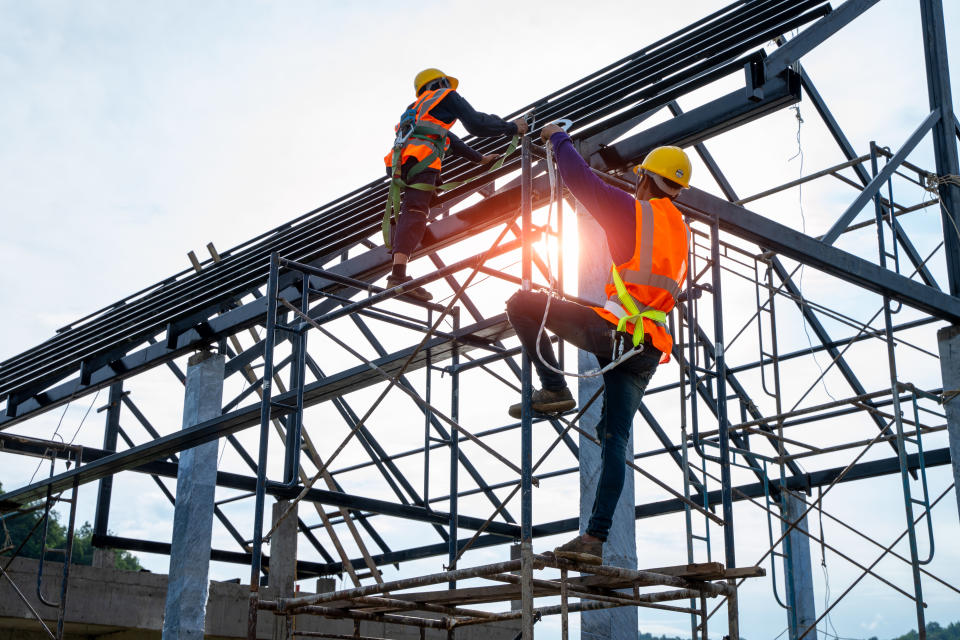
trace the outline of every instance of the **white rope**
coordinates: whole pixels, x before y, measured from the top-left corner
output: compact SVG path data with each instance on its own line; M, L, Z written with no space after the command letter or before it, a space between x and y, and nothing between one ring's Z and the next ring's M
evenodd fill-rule
M535 349L537 357L544 366L555 373L568 377L583 378L591 378L600 376L632 357L642 352L643 348L633 348L625 350L620 356L602 368L593 368L583 373L563 371L550 365L542 356L540 338L544 335L546 322L548 317L552 299L557 293L557 281L553 276L550 256L549 237L548 233L545 259L550 286L543 315L535 341ZM551 190L551 195L546 226L548 230L552 228L552 217L554 200L560 197L555 165L551 145L549 141L545 144L547 169Z
M950 221L950 222L960 239L960 230L953 216L947 209L939 195L939 187L942 185L951 184L956 186L960 186L960 176L950 174L942 176L938 176L934 174L927 174L924 179L926 184L923 187L926 191L937 197L938 202L946 218Z

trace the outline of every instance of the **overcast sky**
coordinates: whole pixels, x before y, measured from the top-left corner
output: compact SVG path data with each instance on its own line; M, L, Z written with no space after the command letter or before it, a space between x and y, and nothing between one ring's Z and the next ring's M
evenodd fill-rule
M192 249L205 258L208 241L225 250L378 177L398 114L411 98L412 76L423 67L437 66L460 78L460 91L477 109L504 115L715 10L718 2L522 2L453 3L191 1L141 2L0 0L0 300L0 359L6 359L49 338L57 328L189 266L186 253ZM917 1L885 0L803 61L859 153L867 153L870 139L897 149L928 113ZM843 161L809 105L802 103L799 156L797 113L786 109L745 130L713 140L709 146L741 195L750 194ZM915 626L911 602L870 579L833 613L835 632L844 637L893 637ZM758 203L755 210L816 236L852 201L851 190L837 184ZM152 489L110 521L119 534L166 540L170 510ZM887 492L900 492L895 476L866 486L837 489L836 511L869 524ZM948 497L938 509L938 571L959 581L955 501ZM144 403L152 405L165 433L179 426L179 397L171 404L161 371L143 382ZM784 627L783 612L763 606L741 622L750 639L775 637ZM932 250L941 237L937 211L932 207L904 222L918 246ZM657 546L674 526L673 564L682 562L682 520L675 519L652 530L638 523L642 565L645 546ZM853 314L864 300L850 293L830 297L834 284L805 269L803 283ZM929 619L954 622L960 597L931 585ZM947 28L957 101L960 2L946 0ZM687 620L641 612L642 629L656 633L686 633ZM0 480L7 489L27 483L36 465L6 458ZM935 360L919 355L910 378L933 388L940 383ZM63 417L64 431L73 434L100 395L76 402ZM102 415L91 412L76 441L100 447ZM883 387L887 356L877 345L856 361L877 367L876 389ZM901 505L879 524L878 539L892 540L904 525ZM846 250L876 256L869 235L837 242ZM58 410L22 432L49 436L62 414ZM831 577L834 597L856 574L839 568ZM800 349L808 342L798 322L784 345ZM933 170L928 142L909 159ZM212 578L245 575L241 567L214 566ZM737 524L765 533L766 521L753 514ZM693 183L717 193L696 162ZM949 474L940 467L931 480L940 491L950 483ZM86 489L81 517L92 519L93 489ZM934 330L926 327L916 339L935 351ZM816 565L819 611L828 585ZM144 556L145 565L164 572L166 558ZM768 581L754 588L758 600L771 601ZM816 370L811 362L801 378L804 389L814 381ZM901 566L889 568L902 586L910 583ZM739 87L740 77L703 93ZM413 566L436 572L438 561ZM923 194L915 190L905 199L917 203ZM829 400L825 386L814 397ZM933 271L945 282L935 259Z

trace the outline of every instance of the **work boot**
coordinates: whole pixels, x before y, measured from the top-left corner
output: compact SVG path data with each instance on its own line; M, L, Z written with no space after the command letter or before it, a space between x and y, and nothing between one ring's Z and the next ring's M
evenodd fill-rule
M407 290L398 297L406 298L422 302L428 302L432 300L432 295L425 289L421 287L417 287L412 289ZM387 277L387 288L393 288L413 279L409 276L405 276L399 277L392 274Z
M533 391L531 399L532 408L535 412L542 413L561 413L572 409L577 406L568 387L557 390L543 389ZM522 411L522 403L518 403L510 406L508 412L510 416L516 419L520 419Z
M586 541L582 536L578 536L544 555L553 555L556 557L586 564L602 564L603 541Z

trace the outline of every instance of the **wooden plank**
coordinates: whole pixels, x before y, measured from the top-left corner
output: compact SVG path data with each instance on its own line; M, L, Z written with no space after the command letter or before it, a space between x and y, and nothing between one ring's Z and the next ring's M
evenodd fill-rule
M518 599L520 595L520 586L513 584L505 584L452 589L440 589L390 594L391 598L406 600L410 602L427 603L451 606L463 606L502 602ZM645 569L650 572L698 581L705 581L765 576L766 572L762 567L744 567L725 570L722 563L709 562ZM582 575L568 580L572 589L595 590L599 593L633 587L630 580L595 575ZM388 609L367 605L352 605L345 601L335 601L326 605L335 608L368 609ZM541 585L534 586L534 597L554 596L559 594L559 582L555 590Z
M747 567L733 568L729 569L724 572L724 577L731 579L757 577L762 577L766 575L766 570L762 567L755 566L751 567Z
M711 562L707 563L697 563L664 567L645 569L643 570L655 573L690 579L707 580L720 579L725 577L723 564L718 562Z

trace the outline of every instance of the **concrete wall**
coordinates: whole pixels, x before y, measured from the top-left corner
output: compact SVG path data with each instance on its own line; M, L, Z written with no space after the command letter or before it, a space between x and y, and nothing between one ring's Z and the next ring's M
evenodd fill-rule
M162 623L168 579L166 575L84 566L73 566L70 574L65 640L160 640ZM245 638L249 598L247 585L211 581L206 611L206 637L212 639ZM37 640L47 637L5 578L0 577L0 640ZM39 604L35 592L37 561L17 557L7 571L35 609L48 619L47 625L56 630L56 611ZM500 623L466 628L457 632L457 640L512 640L520 625ZM296 629L348 634L353 634L353 621L327 620L313 616L297 616ZM402 640L419 640L419 629L364 622L361 626L361 635ZM49 599L58 597L62 564L45 561L44 577L45 595ZM272 634L274 615L261 611L258 621L258 639L269 640ZM447 633L428 629L426 637L436 640L446 639ZM264 598L272 598L269 587L260 591Z

